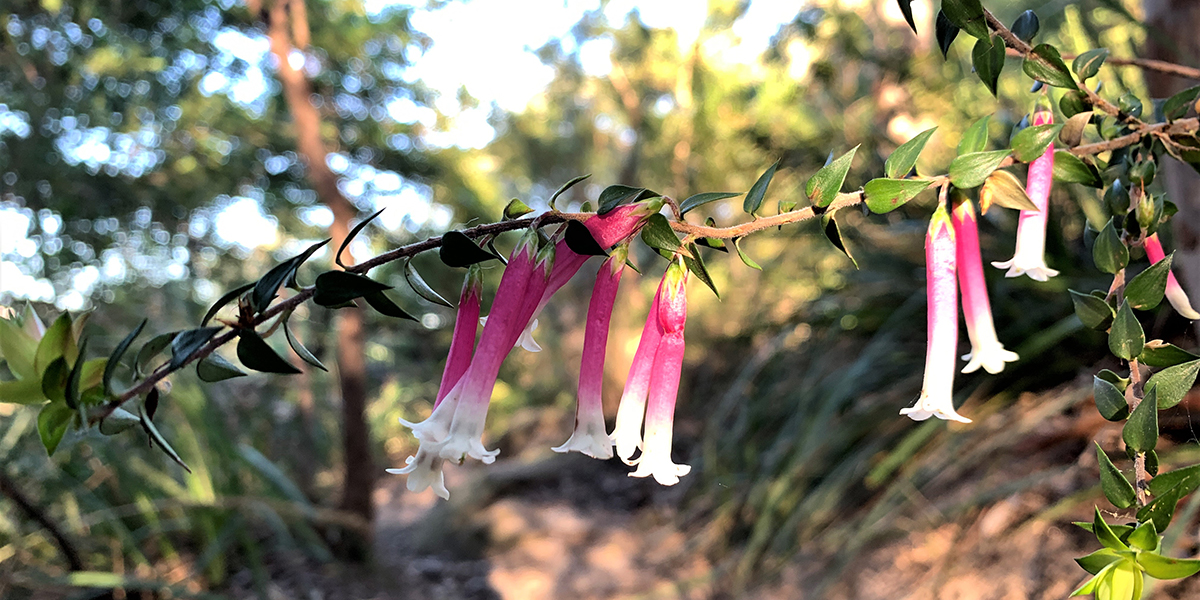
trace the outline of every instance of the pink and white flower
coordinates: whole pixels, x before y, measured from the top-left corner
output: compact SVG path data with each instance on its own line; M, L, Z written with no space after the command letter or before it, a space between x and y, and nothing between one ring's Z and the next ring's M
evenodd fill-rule
M1174 309L1181 315L1190 320L1200 320L1200 314L1191 305L1188 297L1173 273L1169 272L1165 293L1166 297ZM1161 242L1156 233L1147 237L1144 244L1146 252L1152 264L1164 260L1165 254Z
M1051 269L1046 265L1044 256L1047 224L1048 220L1048 201L1052 185L1054 157L1054 146L1052 142L1042 156L1030 163L1028 172L1027 189L1029 198L1038 207L1038 211L1021 211L1020 216L1014 257L1008 261L991 263L994 267L1007 270L1005 277L1017 277L1023 274L1037 281L1046 281L1051 277L1058 275L1058 271ZM1040 111L1034 115L1033 126L1053 123L1052 113Z
M442 379L435 401L435 408L461 378L469 367L473 353L478 328L476 324L479 318L482 288L482 270L477 263L469 268L460 297L452 339Z
M956 266L956 234L944 203L940 203L932 217L926 239L926 259L928 308L927 313L927 348L923 387L921 394L915 405L901 410L900 414L921 422L933 416L943 419L969 423L970 419L958 415L953 404L953 384L956 367L958 332L958 321Z
M650 381L658 347L663 335L663 329L658 316L663 285L661 282L652 301L630 369L618 407L614 429L610 437L616 449L617 456L628 465L636 464L636 460L630 460L634 452L642 448L642 428L647 396L650 386Z
M957 252L956 256L958 279L961 289L962 307L972 351L961 358L969 362L960 372L965 373L974 372L982 366L988 373L995 374L1003 370L1006 362L1014 362L1020 358L1016 353L1006 350L998 339L994 325L981 258L976 215L972 204L968 199L956 204L952 214Z

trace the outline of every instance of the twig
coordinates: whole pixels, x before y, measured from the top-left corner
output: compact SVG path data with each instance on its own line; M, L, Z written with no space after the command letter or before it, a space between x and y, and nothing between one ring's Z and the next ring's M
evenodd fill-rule
M79 554L72 543L51 519L46 516L36 505L31 502L1 468L0 471L0 493L11 499L24 514L37 523L51 535L69 565L71 571L84 571L85 567Z
M1200 80L1200 68L1196 68L1160 60L1140 58L1130 58L1108 57L1103 64L1113 66L1131 66L1140 68L1144 70L1153 71L1189 79ZM1005 53L1010 57L1022 57L1026 54L1014 47L1009 47ZM1066 54L1061 56L1065 62L1075 60L1076 55Z

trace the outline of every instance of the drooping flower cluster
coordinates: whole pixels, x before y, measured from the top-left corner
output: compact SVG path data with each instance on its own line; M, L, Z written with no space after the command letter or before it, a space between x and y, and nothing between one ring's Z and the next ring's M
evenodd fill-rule
M1006 277L1017 277L1023 274L1037 281L1046 281L1051 277L1058 276L1058 271L1051 269L1046 265L1044 256L1046 233L1048 221L1048 202L1053 180L1054 146L1052 142L1040 157L1031 162L1028 170L1027 191L1029 198L1038 209L1037 211L1021 210L1014 257L1008 261L992 263L995 268L1007 269ZM1034 114L1033 125L1047 125L1053 122L1052 113L1040 111Z

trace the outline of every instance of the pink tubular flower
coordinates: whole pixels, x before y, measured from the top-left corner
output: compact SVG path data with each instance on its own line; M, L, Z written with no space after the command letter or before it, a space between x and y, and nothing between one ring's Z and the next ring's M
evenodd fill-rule
M674 485L691 470L691 466L676 464L671 460L673 418L684 354L684 328L687 311L687 303L685 286L687 272L680 262L675 262L668 268L660 287L657 318L663 333L654 357L654 363L650 378L645 422L645 437L643 451L637 462L637 469L629 475L636 477L652 476L661 485Z
M551 449L556 452L564 453L574 450L592 457L606 460L613 456L612 442L606 431L602 402L602 389L604 374L604 362L610 322L628 248L624 246L616 251L603 263L598 272L588 310L578 388L577 409L574 432L563 445Z
M1165 293L1166 297L1174 309L1181 315L1190 320L1200 320L1200 314L1191 305L1189 299L1173 273L1169 273ZM1162 245L1156 233L1145 238L1145 250L1152 264L1164 260L1165 254Z
M966 200L955 206L952 215L954 232L957 237L956 253L958 280L961 288L962 306L972 350L962 358L969 362L961 371L967 374L976 371L982 366L988 373L995 374L1002 371L1006 363L1020 359L1017 354L1006 350L996 335L982 265L975 211L970 201Z
M953 383L955 372L958 336L956 264L956 234L944 204L939 205L932 218L927 234L926 244L927 292L928 301L927 320L928 328L926 361L922 393L915 405L899 412L917 421L922 421L932 416L967 423L971 421L956 412L953 403Z
M663 336L663 329L658 316L663 285L661 282L650 306L638 346L635 353L618 408L614 429L610 437L621 460L630 465L637 464L631 458L635 451L642 448L642 427L647 395L650 385L651 374L659 344Z
M1021 211L1019 221L1015 253L1013 259L1005 262L992 262L993 267L1007 270L1005 277L1017 277L1024 274L1037 281L1046 281L1059 273L1046 265L1044 256L1046 231L1048 219L1048 200L1051 189L1054 159L1054 146L1052 142L1042 156L1030 163L1028 172L1027 191L1032 202L1038 207L1038 211ZM1040 111L1034 115L1033 125L1050 124L1054 120L1050 112Z
M460 298L452 339L441 383L435 401L435 408L459 380L469 367L475 344L479 317L482 285L481 269L477 263L469 268Z

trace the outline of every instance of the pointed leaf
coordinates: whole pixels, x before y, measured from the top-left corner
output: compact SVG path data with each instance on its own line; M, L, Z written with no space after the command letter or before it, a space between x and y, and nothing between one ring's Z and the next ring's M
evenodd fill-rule
M1200 84L1186 89L1173 95L1165 101L1162 107L1162 111L1165 118L1169 120L1174 120L1184 117L1200 95Z
M551 209L555 211L555 204L557 199L563 194L577 184L591 177L591 174L584 174L586 175L577 176L565 183L557 190L552 195L548 203ZM601 212L608 212L602 209Z
M887 159L885 163L885 177L892 179L902 178L912 170L925 146L937 127L933 127L918 134L897 148Z
M870 181L864 186L865 201L870 211L879 214L889 212L905 204L931 185L934 180L906 179L892 179L878 178Z
M218 354L214 353L201 359L197 364L196 369L199 379L206 382L217 382L232 378L246 376L247 374L241 370L235 365L223 357Z
M649 217L641 230L640 237L645 244L652 248L672 253L681 246L678 236L670 226L665 216L661 214L654 214Z
M451 267L467 267L474 264L498 258L499 257L481 248L463 233L456 231L451 231L443 234L439 251L439 256L443 263Z
M1069 148L1077 146L1081 143L1083 134L1085 129L1090 122L1093 115L1092 111L1086 111L1074 115L1069 118L1059 133L1058 140Z
M769 185L779 165L779 160L769 166L766 170L756 181L747 193L743 205L744 211L749 214L754 215L760 208L764 200Z
M43 372L40 382L40 389L43 396L53 402L66 401L66 389L71 370L64 357L60 356L50 363ZM75 408L73 404L68 407Z
M1139 453L1153 450L1156 446L1159 434L1158 421L1158 408L1154 392L1152 389L1131 413L1122 431L1122 438L1129 449Z
M285 282L285 286L298 292L301 288L297 280L297 274L300 267L305 262L319 249L330 242L333 238L327 238L319 242L312 244L299 255L290 260L294 263Z
M129 347L140 334L147 323L149 319L143 319L139 325L119 343L110 356L106 365L102 380L103 387L105 395L112 395L112 387L111 382L116 370L117 365Z
M1076 89L1076 84L1056 48L1047 44L1039 44L1033 48L1031 53L1023 63L1023 69L1026 74L1034 79L1055 87L1071 89Z
M170 342L172 354L170 369L176 369L183 365L192 355L202 347L219 331L222 327L203 327L179 332Z
M982 185L989 175L991 175L1010 154L1009 149L996 151L971 153L958 156L950 163L949 174L951 182L954 186L964 190Z
M342 268L348 267L342 262L342 255L345 249L367 225L381 214L384 209L381 209L374 213L354 226L343 240L339 247L335 256L335 263Z
M914 18L911 5L912 0L897 0L898 5L906 21L914 33L917 34L917 28L915 24Z
M688 249L692 256L683 255L682 258L688 270L709 287L719 299L720 295L705 265L696 245L693 243L688 245Z
M989 206L994 205L1011 209L1038 212L1038 208L1029 197L1024 187L1016 177L1011 173L1002 169L997 169L990 174L985 181L980 191L980 206Z
M167 456L184 469L190 473L190 469L173 448L162 435L154 424L145 407L141 406L139 409L139 414L142 426L151 439Z
M1054 155L1053 176L1054 181L1065 183L1080 183L1098 189L1104 187L1099 173L1094 166L1087 164L1079 158L1065 150L1057 150Z
M957 154L961 156L967 154L980 152L986 149L988 141L988 125L990 120L990 116L985 116L974 123L964 132L957 147Z
M60 357L66 357L67 362L75 361L75 357L68 350L71 345L70 339L72 324L69 314L64 311L47 329L38 344L34 360L34 367L35 373L39 378L50 363Z
M208 309L201 322L200 326L205 326L212 317L222 308L230 302L252 288L257 284L252 282L235 288L227 292L223 295Z
M1172 520L1177 505L1182 498L1185 489L1183 484L1174 487L1158 497L1148 505L1139 509L1136 516L1139 522L1152 521L1157 530L1166 530Z
M1096 375L1093 382L1094 399L1098 410L1106 420L1117 422L1124 420L1129 415L1128 406L1123 393L1112 383Z
M1125 289L1125 297L1133 308L1140 310L1151 310L1160 304L1163 299L1173 257L1174 252L1160 261L1156 262L1133 278L1127 285Z
M716 201L742 195L742 192L706 192L693 195L684 200L680 205L680 213L684 214L700 206Z
M983 39L989 36L983 8L979 0L943 0L941 10L952 23L976 38Z
M236 350L238 359L248 368L262 372L284 374L297 374L301 372L282 357L253 330L245 329L239 332L240 337Z
M68 429L71 419L77 413L64 404L55 402L44 406L39 413L37 419L37 429L40 438L49 455L53 455Z
M117 408L99 422L99 431L104 435L108 436L115 435L127 430L140 423L140 419L135 415L121 408Z
M1106 497L1115 507L1123 509L1133 505L1136 500L1136 494L1133 487L1126 478L1115 466L1097 442L1096 449L1100 470L1100 477L1102 489Z
M977 75L993 95L997 95L997 87L999 78L1004 66L1005 58L1005 46L1003 40L996 36L978 39L972 51L972 61Z
M180 332L171 332L156 336L141 347L135 359L134 367L136 377L140 379L148 367L148 363L164 350L170 346L174 339Z
M1152 390L1156 392L1158 409L1164 409L1174 407L1180 403L1194 384L1200 371L1200 359L1166 368L1153 374L1146 383L1144 389L1147 397Z
M1095 330L1102 331L1107 330L1115 317L1112 307L1103 300L1089 294L1084 294L1072 290L1068 290L1071 295L1076 315L1085 326Z
M960 28L949 20L946 16L943 11L939 10L935 23L935 35L939 48L942 53L944 58L948 58L948 50L960 31Z
M1200 560L1192 559L1181 559L1165 557L1156 553L1144 552L1137 556L1137 561L1145 570L1147 574L1156 579L1164 580L1177 579L1191 576L1200 571Z
M605 249L599 245L587 227L578 221L570 220L567 224L564 236L564 240L569 249L578 254L584 256L607 256Z
M806 195L813 204L820 207L829 206L836 198L839 193L852 162L854 156L859 146L855 147L819 170L806 183Z
M344 271L328 271L319 275L316 280L316 292L313 297L313 302L321 306L330 307L348 302L372 292L378 292L392 287L364 276Z
M410 320L415 321L420 321L400 307L386 295L381 290L364 294L363 299L373 308L385 316Z
M746 266L762 271L762 267L747 255L744 252L740 247L740 242L742 238L735 238L733 241L735 248L739 257Z
M1184 350L1172 344L1164 343L1160 340L1151 340L1145 345L1139 359L1145 365L1158 368L1170 367L1195 360L1200 359L1200 356Z
M1081 81L1085 81L1097 74L1100 68L1109 55L1109 51L1105 48L1096 48L1085 52L1076 57L1072 65L1072 69Z
M1014 135L1011 141L1011 145L1014 155L1019 161L1028 163L1042 156L1064 126L1060 124L1046 124L1027 127Z
M1149 486L1150 493L1155 496L1161 496L1178 486L1182 486L1180 496L1188 495L1200 486L1200 464L1164 473L1151 479Z
M822 228L826 237L832 244L849 258L857 270L858 263L845 246L837 222L836 224L835 216L836 210L822 215Z
M68 407L73 408L78 408L80 404L80 400L83 390L81 383L82 376L85 363L85 352L88 339L85 338L80 344L78 356L72 368L68 377L65 393L65 401Z
M44 379L29 378L6 381L0 381L0 403L21 404L25 405L32 404L39 404L50 398L44 394L43 389ZM65 388L65 384L60 388Z
M598 214L605 214L622 205L659 196L656 192L644 188L621 185L611 185L603 190L598 199Z
M1159 549L1160 539L1157 531L1152 521L1148 521L1140 525L1131 533L1127 539L1128 544L1132 547L1144 551L1154 552Z
M416 270L410 258L405 261L404 268L404 274L406 281L413 290L419 295L426 300L449 308L455 308L454 304L443 297L435 291L432 287L428 285Z
M1110 351L1116 356L1125 360L1129 360L1140 354L1145 342L1144 332L1141 326L1129 305L1127 300L1124 300L1117 311L1110 331L1108 343Z
M1093 260L1098 269L1106 273L1115 274L1127 266L1129 257L1128 248L1121 240L1113 224L1114 220L1110 219L1097 235L1093 248Z
M504 220L510 220L517 219L534 211L533 209L519 199L513 198L505 207L502 215Z
M284 285L291 276L298 265L295 257L280 263L271 269L254 284L253 290L248 297L250 308L256 313L264 311L274 299L279 288Z
M1094 594L1101 576L1100 573L1086 581L1071 593L1069 597L1088 595ZM1107 575L1107 570L1101 574Z
M1010 29L1014 35L1026 43L1030 43L1040 29L1040 22L1036 14L1031 10L1026 10L1016 19Z
M1097 574L1109 565L1121 560L1122 556L1115 551L1109 548L1103 548L1085 556L1074 559L1077 564L1089 573L1093 574Z
M1106 522L1103 519L1098 508L1095 508L1092 532L1104 547L1114 550L1121 551L1129 550L1128 546L1121 541Z
M158 409L160 398L160 389L156 386L151 388L147 394L143 405L145 409L145 414L149 419L153 419Z
M294 335L291 331L289 322L285 320L284 325L285 337L290 346L299 357L307 363L324 371L328 372L328 370L319 359L308 350Z

